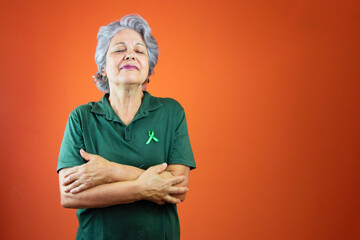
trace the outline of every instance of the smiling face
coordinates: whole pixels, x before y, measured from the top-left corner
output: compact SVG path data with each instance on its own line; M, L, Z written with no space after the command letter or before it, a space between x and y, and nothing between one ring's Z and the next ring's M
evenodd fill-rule
M129 84L137 84L141 85L145 81L148 76L149 70L149 59L146 46L140 34L132 30L127 29L119 31L111 40L106 56L106 62L105 67L103 73L105 73L108 77L110 85Z

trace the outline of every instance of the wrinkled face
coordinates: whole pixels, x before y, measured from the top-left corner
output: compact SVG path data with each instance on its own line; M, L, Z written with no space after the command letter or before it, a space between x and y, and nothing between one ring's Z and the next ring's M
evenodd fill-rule
M126 29L120 31L111 39L107 54L106 55L106 62L105 67L103 72L107 75L109 80L110 86L113 84L117 85L122 84L141 84L145 81L148 76L149 70L149 58L146 46L140 34L132 30Z

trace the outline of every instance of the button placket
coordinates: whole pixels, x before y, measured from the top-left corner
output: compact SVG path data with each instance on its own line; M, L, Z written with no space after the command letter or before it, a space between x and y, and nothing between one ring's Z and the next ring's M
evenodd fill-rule
M131 140L130 127L131 126L126 126L128 127L125 127L124 131L125 129L125 139L126 141L130 141Z

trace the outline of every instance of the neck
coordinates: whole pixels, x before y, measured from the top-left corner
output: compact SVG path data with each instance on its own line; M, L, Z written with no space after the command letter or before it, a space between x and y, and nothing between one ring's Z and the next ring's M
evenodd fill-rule
M110 92L109 101L110 105L118 116L123 121L125 125L129 125L140 107L142 102L143 96L142 85L138 86L129 86L125 87L117 86L110 86Z

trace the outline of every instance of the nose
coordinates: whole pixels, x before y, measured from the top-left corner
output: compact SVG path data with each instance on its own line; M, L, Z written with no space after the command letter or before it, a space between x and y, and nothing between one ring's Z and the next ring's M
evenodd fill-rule
M127 51L124 59L127 60L134 60L135 59L133 51Z

